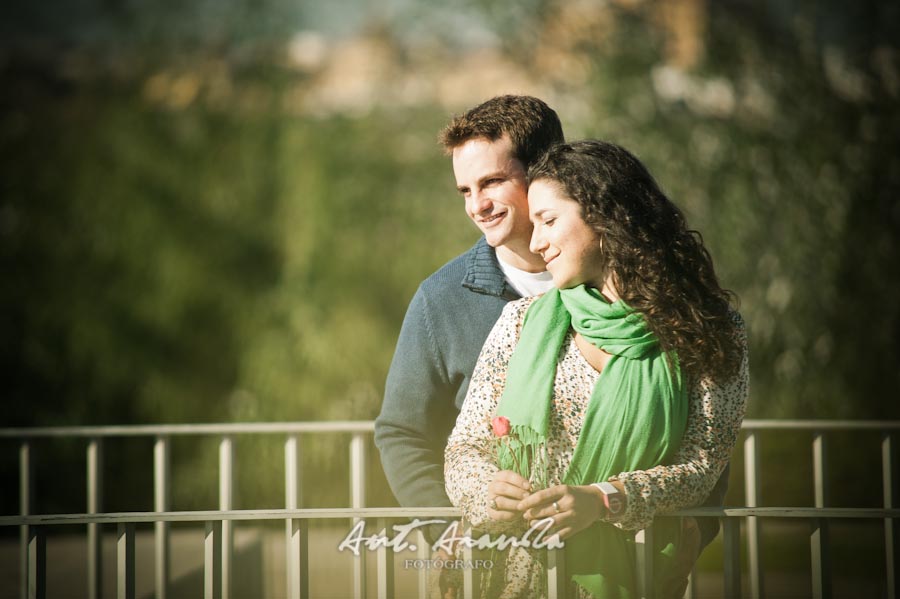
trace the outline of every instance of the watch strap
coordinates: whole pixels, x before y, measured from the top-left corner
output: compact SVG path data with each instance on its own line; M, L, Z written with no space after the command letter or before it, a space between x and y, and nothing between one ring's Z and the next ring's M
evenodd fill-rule
M615 486L608 482L601 482L590 484L600 490L606 510L605 519L614 522L621 518L625 510L625 504L623 494Z

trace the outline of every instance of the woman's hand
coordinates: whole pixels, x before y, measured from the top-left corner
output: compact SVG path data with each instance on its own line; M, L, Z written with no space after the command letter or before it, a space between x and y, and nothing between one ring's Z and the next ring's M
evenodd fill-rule
M546 530L545 538L558 533L561 540L570 537L591 525L604 514L605 509L600 490L590 485L577 486L558 485L531 494L517 504L516 510L520 511L528 524L533 527L538 522L547 518L553 518L553 525Z
M501 470L496 473L488 486L488 514L493 520L507 522L521 519L523 510L516 508L521 500L529 496L531 486L528 480L513 471Z

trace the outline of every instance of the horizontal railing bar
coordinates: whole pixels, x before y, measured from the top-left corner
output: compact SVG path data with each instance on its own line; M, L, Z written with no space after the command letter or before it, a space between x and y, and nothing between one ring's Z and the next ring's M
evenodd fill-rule
M418 509L396 508L306 508L300 509L219 510L159 512L127 512L96 514L57 514L22 516L0 516L0 526L23 525L54 525L100 523L202 522L217 520L226 520L235 521L305 519L314 520L364 518L394 518L398 519L418 517L420 520L444 518L461 518L461 512L455 508L422 508Z
M734 508L693 508L680 510L670 514L660 515L656 517L677 517L682 516L705 517L732 517L741 518L751 516L778 518L847 518L856 519L879 518L893 518L900 514L900 509L868 508L844 508L786 507L738 507Z
M44 437L91 437L183 435L266 434L313 433L365 433L374 431L374 421L316 421L312 422L283 422L153 425L76 426L0 428L0 438L22 439ZM831 430L879 430L883 431L900 430L900 421L852 420L774 420L745 420L742 424L743 430Z
M213 435L267 433L347 433L374 432L374 421L313 421L311 422L279 422L157 425L74 426L19 428L0 428L0 438L73 437L142 436L175 435Z
M93 514L59 514L0 517L0 526L33 526L100 523L203 522L217 520L240 521L301 519L308 520L385 518L390 519L418 518L422 520L444 518L460 518L461 512L455 508L316 508L294 509L230 510L156 512L128 512ZM871 519L900 518L900 509L866 508L756 507L752 508L693 508L657 516L661 518L689 516L700 517L720 517L741 518L749 516L776 518L812 518Z
M748 419L742 422L742 430L779 430L788 429L795 430L826 431L879 430L900 430L900 421L892 420L879 421L875 420L779 420L775 419L759 420Z

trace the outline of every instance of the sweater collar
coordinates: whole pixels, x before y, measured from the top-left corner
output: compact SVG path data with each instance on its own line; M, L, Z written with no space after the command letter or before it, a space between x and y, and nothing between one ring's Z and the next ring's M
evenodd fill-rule
M466 272L462 285L473 291L484 294L493 295L511 300L520 299L519 295L508 283L499 265L494 248L488 245L484 237L481 237L475 245L468 253Z

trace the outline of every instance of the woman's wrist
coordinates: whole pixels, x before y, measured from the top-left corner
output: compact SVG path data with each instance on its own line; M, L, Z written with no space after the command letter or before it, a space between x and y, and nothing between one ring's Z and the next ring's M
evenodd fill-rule
M602 493L598 487L593 484L588 484L583 487L596 499L597 514L595 521L605 520L606 514L606 509Z
M601 501L601 518L611 522L617 522L623 517L627 506L627 500L623 485L610 482L602 482L600 483L592 483L591 486L598 494Z

